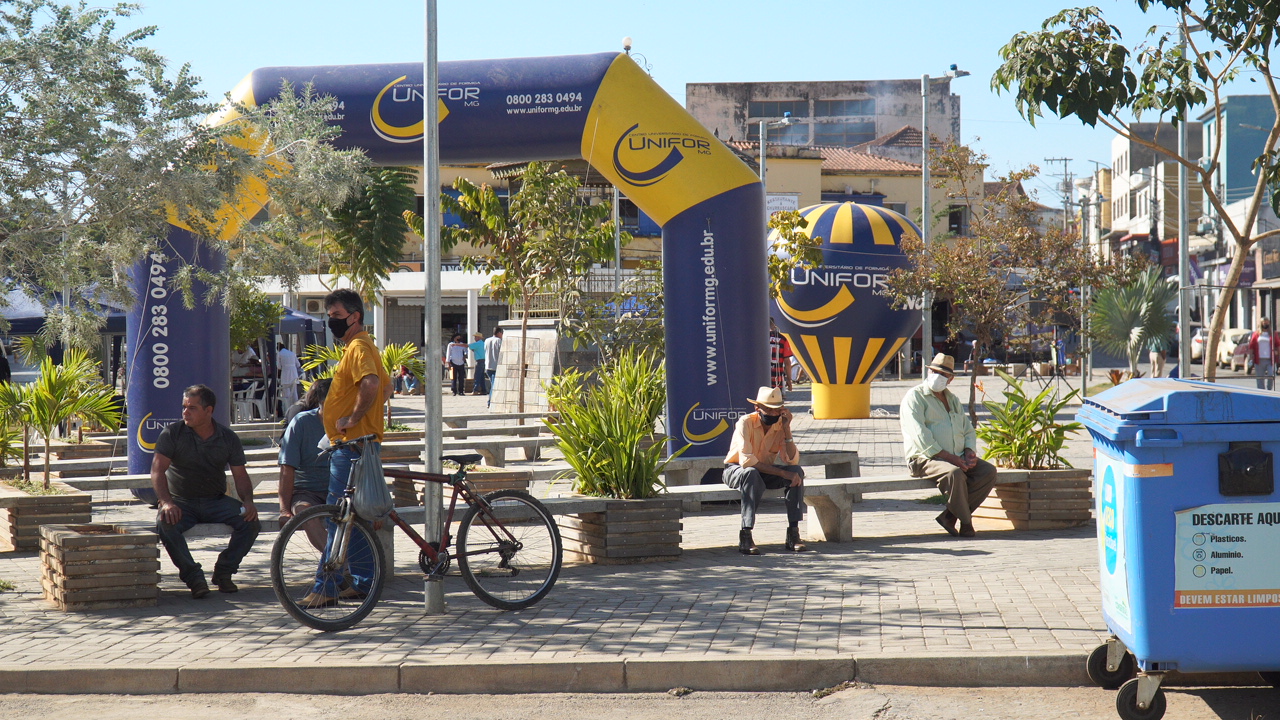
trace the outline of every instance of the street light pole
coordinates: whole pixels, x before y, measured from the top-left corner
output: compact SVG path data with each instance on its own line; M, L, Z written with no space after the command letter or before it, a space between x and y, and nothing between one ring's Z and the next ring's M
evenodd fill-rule
M933 220L930 205L929 136L928 122L931 78L925 73L921 78L922 118L921 124L922 140L922 192L921 215L921 243L927 248L930 242ZM922 362L921 373L923 378L926 364L931 360L933 334L932 311L933 293L926 291L923 298L922 325L921 324L922 344L921 352ZM970 75L968 71L959 70L953 63L945 75L949 80ZM977 357L970 360L976 363Z
M1190 321L1190 301L1192 294L1190 290L1190 272L1188 222L1188 171L1184 164L1178 163L1178 331L1179 339L1178 367L1180 378L1187 378L1190 373L1190 346L1191 342ZM1185 159L1188 149L1188 143L1186 119L1184 116L1178 123L1178 155ZM1184 25L1180 30L1180 46L1184 58L1188 48L1187 35L1188 29Z
M424 111L423 159L424 229L424 338L427 372L423 378L425 414L423 462L428 472L438 473L442 470L441 457L442 400L435 363L442 355L441 340L439 331L441 282L440 205L438 110L437 0L425 0L425 44L423 97ZM439 537L441 533L442 488L441 484L428 482L424 492L425 537ZM424 583L424 612L429 615L445 613L443 585L439 576L429 576Z

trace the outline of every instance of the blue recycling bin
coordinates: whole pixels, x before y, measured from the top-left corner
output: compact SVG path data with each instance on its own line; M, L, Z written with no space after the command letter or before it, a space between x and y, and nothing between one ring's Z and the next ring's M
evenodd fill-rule
M1274 456L1280 452L1280 394L1195 381L1137 378L1085 400L1078 417L1092 436L1095 457L1094 488L1103 615L1109 629L1129 652L1144 676L1153 675L1157 693L1160 675L1166 671L1197 672L1259 671L1270 680L1280 668L1280 499L1274 479Z

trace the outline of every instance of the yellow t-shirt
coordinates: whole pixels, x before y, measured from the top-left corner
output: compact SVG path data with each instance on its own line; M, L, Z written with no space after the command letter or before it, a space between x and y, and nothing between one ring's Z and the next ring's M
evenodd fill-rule
M322 415L325 431L331 441L358 437L376 433L378 442L382 440L384 429L384 419L383 414L386 391L390 384L390 379L383 366L380 354L367 332L361 331L348 343L334 374ZM361 380L368 375L377 375L380 381L378 394L374 403L356 425L341 432L336 429L337 420L350 414L355 409Z

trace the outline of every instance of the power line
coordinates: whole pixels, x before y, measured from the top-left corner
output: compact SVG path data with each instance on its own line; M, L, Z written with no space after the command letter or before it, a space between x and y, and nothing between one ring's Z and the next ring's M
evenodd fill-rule
M1052 163L1061 162L1063 166L1063 181L1061 186L1063 197L1063 227L1064 231L1069 231L1069 223L1073 193L1072 176L1068 168L1068 164L1072 158L1063 158L1045 158L1045 163Z

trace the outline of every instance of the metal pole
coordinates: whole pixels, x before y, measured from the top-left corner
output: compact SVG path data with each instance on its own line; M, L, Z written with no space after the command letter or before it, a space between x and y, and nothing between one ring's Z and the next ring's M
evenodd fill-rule
M767 120L760 120L759 125L759 175L762 186L767 196L767 187L765 187L766 175L766 146L767 124Z
M1190 374L1190 301L1191 303L1188 224L1188 171L1184 164L1178 163L1178 318L1179 347L1178 364L1180 378L1187 378ZM1178 122L1178 155L1185 159L1188 149L1188 142L1186 120L1184 118ZM1180 44L1184 57L1187 50L1186 31L1184 27L1180 33Z
M622 286L621 230L620 209L620 194L618 188L614 185L613 190L614 242L615 246L614 291L615 316L622 317L622 303L619 297Z
M922 138L922 169L921 240L926 249L930 242L932 220L930 206L929 138L928 121L930 76L926 74L921 76L922 118L921 126ZM924 376L924 367L931 359L933 334L932 319L932 293L926 290L923 301L921 333L922 345L921 349L922 357L921 375ZM976 364L977 359L972 358Z
M442 468L441 458L442 398L436 362L443 356L439 331L441 304L440 196L438 113L437 0L425 0L425 48L423 93L424 115L423 161L424 225L424 335L427 371L423 379L424 389L425 417L423 461L428 472L439 473ZM442 486L437 483L426 483L424 498L425 538L439 539L441 532ZM424 614L442 614L445 610L443 586L439 579L427 579L424 583Z

